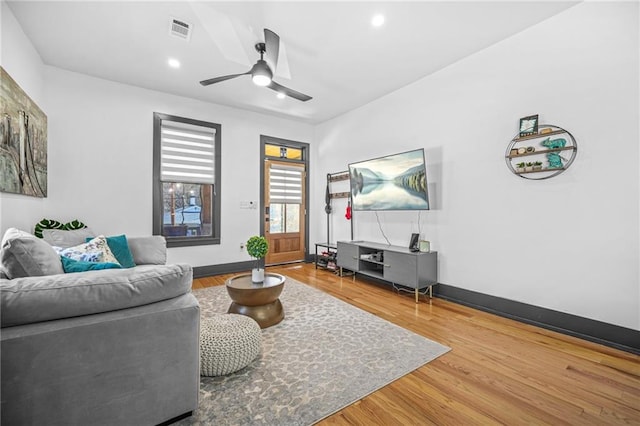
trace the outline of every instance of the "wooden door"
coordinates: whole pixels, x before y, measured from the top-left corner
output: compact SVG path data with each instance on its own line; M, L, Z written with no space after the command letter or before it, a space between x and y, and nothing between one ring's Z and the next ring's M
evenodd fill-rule
M265 160L265 210L264 222L265 235L269 244L269 251L265 259L266 265L300 261L305 260L305 204L306 194L305 188L306 172L304 164L271 160Z

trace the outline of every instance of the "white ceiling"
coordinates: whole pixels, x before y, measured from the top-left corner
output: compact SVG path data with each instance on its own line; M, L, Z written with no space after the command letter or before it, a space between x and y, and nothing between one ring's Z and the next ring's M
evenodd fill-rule
M49 1L8 1L10 8L46 64L114 81L224 105L315 123L321 122L358 107L432 73L569 8L577 2L479 2L294 2L90 1ZM254 85L248 75L205 87L199 81L217 76L246 72L259 57L253 45L262 40L265 26L280 35L285 54L274 80L283 85L312 96L312 100L304 103L291 98L277 99L274 91ZM174 17L193 24L192 38L188 42L169 35L169 17ZM375 13L383 13L387 19L383 27L373 28L370 22ZM181 69L172 69L167 66L169 56L181 61ZM287 78L287 62L291 78Z

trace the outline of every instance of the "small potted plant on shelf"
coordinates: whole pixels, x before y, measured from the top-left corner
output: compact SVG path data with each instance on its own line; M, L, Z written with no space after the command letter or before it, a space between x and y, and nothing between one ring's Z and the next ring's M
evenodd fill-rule
M256 283L260 283L264 282L264 268L260 268L260 260L264 258L268 252L268 242L264 236L251 236L247 242L246 246L248 254L252 257L256 259L256 263L255 267L252 271L252 282Z
M542 162L538 161L537 161L533 163L533 170L535 171L542 170Z
M525 163L523 162L521 162L516 164L516 171L520 173L525 171Z
M526 164L525 171L532 171L533 169L533 163L531 162L527 162Z

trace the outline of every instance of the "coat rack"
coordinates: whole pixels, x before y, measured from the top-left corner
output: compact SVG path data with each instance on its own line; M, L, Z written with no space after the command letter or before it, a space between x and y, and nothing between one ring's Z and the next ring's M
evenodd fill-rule
M350 196L350 192L331 192L331 183L347 180L349 179L349 171L340 171L342 172L330 173L327 174L327 180L325 200L325 212L327 216L327 243L331 242L330 241L330 216L333 210L331 203L331 200L341 198L348 198L351 202ZM351 221L351 239L353 239L353 221Z

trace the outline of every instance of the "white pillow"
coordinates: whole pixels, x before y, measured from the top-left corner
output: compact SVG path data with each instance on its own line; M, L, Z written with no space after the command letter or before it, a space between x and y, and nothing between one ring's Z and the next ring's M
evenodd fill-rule
M70 258L74 260L96 262L106 262L119 264L119 263L108 246L106 238L103 234L85 243L72 247L62 249L58 247L55 248L59 255Z
M87 237L94 237L96 234L89 227L75 230L49 229L44 229L42 232L43 240L53 246L65 248L73 247L74 246L85 243Z

